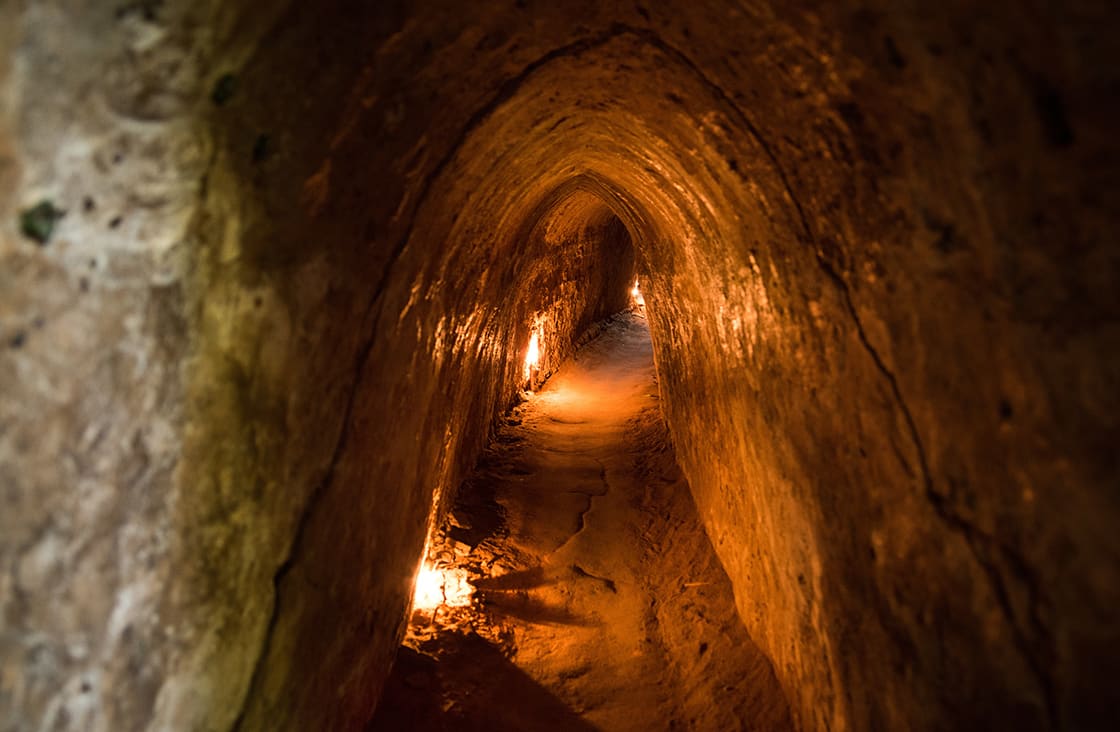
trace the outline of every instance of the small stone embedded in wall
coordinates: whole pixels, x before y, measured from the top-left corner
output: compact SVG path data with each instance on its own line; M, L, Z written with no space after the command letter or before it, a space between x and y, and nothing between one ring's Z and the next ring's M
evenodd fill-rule
M213 88L211 95L211 99L214 104L219 107L223 106L231 100L237 89L237 79L235 75L231 73L226 73L217 80Z
M44 200L34 206L21 212L20 217L20 229L22 234L41 245L46 245L52 236L56 223L62 218L65 212L56 208L50 200Z
M255 163L261 163L267 160L271 156L272 150L271 138L268 134L262 133L256 137L252 150L252 161Z

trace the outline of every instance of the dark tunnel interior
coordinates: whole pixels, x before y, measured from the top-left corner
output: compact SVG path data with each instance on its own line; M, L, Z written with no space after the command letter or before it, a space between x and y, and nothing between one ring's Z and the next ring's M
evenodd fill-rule
M0 3L0 730L762 729L773 730L1108 729L1120 698L1120 501L1116 447L1120 442L1120 246L1114 3L899 2L404 0L71 2Z

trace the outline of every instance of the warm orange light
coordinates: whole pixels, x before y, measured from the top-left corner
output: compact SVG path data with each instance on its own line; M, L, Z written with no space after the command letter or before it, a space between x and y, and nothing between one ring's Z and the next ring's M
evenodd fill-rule
M524 379L528 381L534 369L538 368L540 359L539 338L538 332L535 329L531 336L524 364L523 375Z
M453 607L468 607L471 603L472 589L468 581L466 569L450 568L437 568L425 563L421 568L417 576L412 609L430 611L442 606Z
M636 279L633 287L630 292L633 301L636 306L640 307L644 306L644 298L639 287L639 281Z

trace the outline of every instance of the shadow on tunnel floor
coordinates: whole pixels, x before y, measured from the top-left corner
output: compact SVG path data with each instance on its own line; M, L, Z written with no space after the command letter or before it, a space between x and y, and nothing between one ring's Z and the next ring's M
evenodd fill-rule
M551 603L519 591L506 593L481 590L477 593L484 601L488 615L499 623L503 620L516 620L529 623L576 626L586 627L597 624L592 619L575 614L561 603Z
M426 644L421 652L402 646L373 717L365 732L401 732L406 729L421 732L522 732L529 730L544 732L598 732L596 728L518 668L495 646L475 633L447 633ZM454 678L454 684L444 684L445 678Z

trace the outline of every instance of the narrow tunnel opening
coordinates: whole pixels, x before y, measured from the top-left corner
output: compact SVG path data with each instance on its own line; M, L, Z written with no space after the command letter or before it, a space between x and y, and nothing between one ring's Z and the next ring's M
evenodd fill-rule
M524 355L521 388L531 392L542 385L595 323L627 307L629 301L623 292L637 265L632 232L593 182L578 176L546 193L524 216L524 221L513 233L515 260L505 266L505 282L513 296L506 299L518 324L515 347Z
M369 729L531 729L536 730L655 729L667 719L686 720L695 729L726 729L741 724L772 730L791 729L787 706L769 663L739 622L729 579L717 559L680 470L661 413L652 344L637 284L630 284L631 307L597 323L569 358L507 415L475 467L456 492L444 522L430 533L417 583L407 631Z
M520 228L522 259L514 268L519 296L511 301L523 325L517 331L521 371L516 405L503 415L480 458L455 491L437 499L416 578L406 633L370 730L465 728L557 730L593 728L656 728L666 719L685 720L696 729L732 728L740 724L775 730L791 728L788 707L770 664L739 621L731 584L715 553L678 465L660 407L660 392L647 313L639 266L634 234L616 212L629 210L614 189L580 176L544 196ZM510 686L524 691L509 697Z
M472 604L475 588L466 570L451 565L446 548L452 528L461 528L451 516L451 524L431 525L416 578L410 611L413 621L426 617L433 627L441 626L439 614L442 609L467 607ZM551 372L541 374L542 347L549 316L537 313L533 319L524 353L521 389L516 400L520 404L532 398L537 390L547 385ZM568 359L581 347L601 336L603 330L616 326L626 312L644 320L645 302L638 277L632 275L633 284L628 291L630 309L614 314L608 319L595 323L571 341ZM603 264L617 257L628 263L633 261L629 232L623 237L615 237L623 228L621 222L612 215L609 230L614 238L624 238L624 242L611 242L604 250L593 269L603 269ZM516 421L515 407L501 417L505 427ZM451 495L452 504L459 502L461 492L467 482ZM512 439L499 433L495 439L499 442Z

